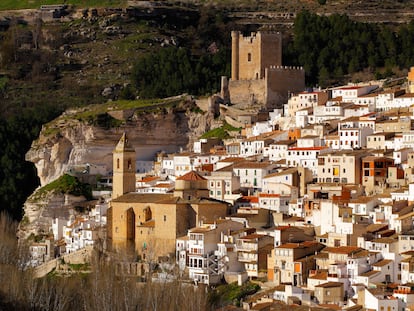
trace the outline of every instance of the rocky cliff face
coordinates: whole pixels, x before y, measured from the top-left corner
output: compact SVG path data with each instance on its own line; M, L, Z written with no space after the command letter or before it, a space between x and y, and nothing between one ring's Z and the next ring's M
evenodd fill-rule
M210 125L213 117L210 113L200 113L186 107L180 109L174 108L167 108L154 112L136 112L128 114L128 120L124 120L121 126L107 129L89 124L77 118L78 111L67 112L52 122L44 126L38 139L34 141L30 150L26 155L26 159L34 163L37 169L40 180L42 186L64 174L69 168L88 163L106 166L107 172L112 171L112 152L122 133L126 132L132 144L136 148L138 160L153 160L156 152L160 151L173 152L177 151L181 148L188 148L202 134L210 129Z
M58 193L47 193L46 195L39 197L36 191L26 200L24 207L25 215L22 222L19 225L18 235L19 239L24 240L28 238L32 235L36 236L41 235L50 235L53 221L56 218L69 219L69 216L74 215L73 205L79 202L85 201L85 197L81 196L79 197L71 195L66 195Z

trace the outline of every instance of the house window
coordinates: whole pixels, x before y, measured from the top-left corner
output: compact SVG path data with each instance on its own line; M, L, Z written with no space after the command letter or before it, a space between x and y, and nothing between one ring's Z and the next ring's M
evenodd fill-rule
M248 62L252 61L251 60L251 53L248 53L247 56Z
M117 162L117 169L121 168L120 167L120 160L118 157Z
M166 220L166 215L164 215L164 218L163 216L164 219L164 223Z

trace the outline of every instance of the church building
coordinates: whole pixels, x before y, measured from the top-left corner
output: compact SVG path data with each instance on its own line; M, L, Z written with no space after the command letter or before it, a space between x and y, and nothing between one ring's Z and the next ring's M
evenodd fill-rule
M193 171L177 178L174 193L160 194L136 193L135 163L136 157L135 149L130 145L126 134L123 135L113 151L113 188L111 206L108 212L108 236L112 243L113 248L118 249L126 248L133 249L146 260L155 260L160 256L174 255L176 238L186 235L189 229L198 225L203 222L214 222L214 220L226 217L230 211L230 207L227 202L219 201L208 197L207 179Z

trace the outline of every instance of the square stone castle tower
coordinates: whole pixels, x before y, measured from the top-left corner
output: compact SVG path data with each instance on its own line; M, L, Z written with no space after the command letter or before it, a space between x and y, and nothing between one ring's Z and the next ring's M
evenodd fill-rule
M247 106L258 104L268 108L273 108L280 107L287 101L289 92L297 92L305 90L305 73L302 67L288 67L282 65L282 37L281 33L269 32L258 32L246 37L238 31L232 31L231 35L232 39L232 69L230 82L225 79L222 80L222 96L225 102L229 101L233 104L243 104Z

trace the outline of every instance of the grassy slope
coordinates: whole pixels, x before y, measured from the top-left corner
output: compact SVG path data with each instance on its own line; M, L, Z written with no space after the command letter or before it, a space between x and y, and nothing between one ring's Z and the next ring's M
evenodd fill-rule
M41 5L60 4L64 3L66 1L60 0L0 0L0 10L30 9L38 9ZM116 6L126 6L126 0L71 0L66 2L67 4L83 7L91 7L91 6L95 7Z

